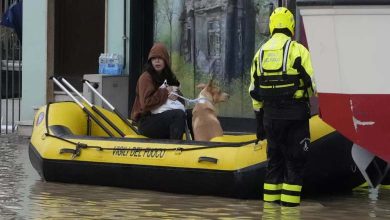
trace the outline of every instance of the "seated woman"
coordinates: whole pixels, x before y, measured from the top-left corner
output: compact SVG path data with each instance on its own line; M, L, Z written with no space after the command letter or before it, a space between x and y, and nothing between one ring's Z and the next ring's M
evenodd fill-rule
M131 115L131 119L137 123L140 134L150 138L167 139L182 139L185 128L185 124L186 116L184 106L177 101L177 97L171 92L179 92L178 88L180 84L170 67L170 58L166 47L161 43L157 43L151 48L144 71L139 78L136 89L136 96Z

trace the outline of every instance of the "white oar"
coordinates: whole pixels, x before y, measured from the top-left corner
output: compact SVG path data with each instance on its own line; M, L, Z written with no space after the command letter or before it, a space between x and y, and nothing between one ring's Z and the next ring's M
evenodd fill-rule
M93 111L94 111L119 134L123 137L126 135L109 119L94 105L90 102L75 89L65 78L61 77L60 80L62 80L63 83L81 98L83 99L85 103L90 106Z
M104 126L88 109L73 96L58 80L54 77L50 77L55 83L56 84L72 99L76 102L76 104L80 106L80 108L100 126L109 136L114 137L114 136L111 131Z
M88 80L82 80L82 82L86 84L94 93L100 97L100 98L113 112L125 123L137 134L139 134L138 130L118 111L117 110L117 109L108 102L94 87L90 84Z

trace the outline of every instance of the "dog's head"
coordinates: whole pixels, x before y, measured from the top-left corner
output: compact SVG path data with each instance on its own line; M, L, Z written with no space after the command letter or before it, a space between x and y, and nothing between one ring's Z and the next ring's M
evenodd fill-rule
M226 101L229 99L229 94L228 94L224 92L216 85L215 84L212 79L206 84L202 83L198 85L197 84L197 88L201 89L201 91L199 95L199 97L203 97L206 98L214 104Z

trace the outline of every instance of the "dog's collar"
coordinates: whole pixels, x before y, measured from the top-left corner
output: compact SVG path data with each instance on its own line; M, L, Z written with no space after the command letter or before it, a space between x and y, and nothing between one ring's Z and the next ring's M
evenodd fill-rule
M210 102L211 104L211 101L206 98L198 98L198 103L205 104L203 103Z
M207 97L202 94L199 94L198 99L197 97L198 102L197 100L198 103L203 103L201 104L208 102L210 102L212 105L213 102Z

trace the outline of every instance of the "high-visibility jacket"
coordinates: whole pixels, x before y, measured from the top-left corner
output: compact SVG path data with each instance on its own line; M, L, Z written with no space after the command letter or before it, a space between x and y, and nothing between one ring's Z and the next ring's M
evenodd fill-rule
M259 50L254 57L251 68L251 82L249 87L249 91L252 97L252 102L254 110L258 110L263 107L263 100L272 99L278 100L290 97L292 99L308 99L315 92L315 86L313 76L313 70L309 51L302 45L296 41L292 41L290 37L282 33L275 33Z

